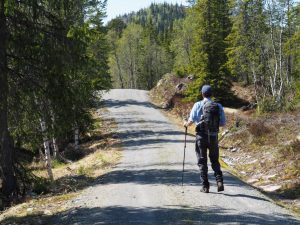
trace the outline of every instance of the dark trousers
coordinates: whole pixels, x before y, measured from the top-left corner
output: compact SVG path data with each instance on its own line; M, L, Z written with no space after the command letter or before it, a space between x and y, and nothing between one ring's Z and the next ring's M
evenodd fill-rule
M206 134L197 133L196 136L196 152L198 163L197 161L200 171L200 176L204 185L209 185L208 178L207 154L207 149L209 149L209 156L211 163L212 169L214 170L214 174L218 183L218 181L223 181L223 175L220 167L219 158L218 136L209 136Z

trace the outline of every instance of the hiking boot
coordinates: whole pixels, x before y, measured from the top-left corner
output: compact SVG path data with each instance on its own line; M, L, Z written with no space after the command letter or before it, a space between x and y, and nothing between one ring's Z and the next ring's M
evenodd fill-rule
M209 193L209 188L204 186L200 189L200 192L207 193Z
M217 191L219 192L224 191L224 186L222 181L218 181L217 184Z
M205 193L209 193L209 184L204 184L200 190L201 192Z

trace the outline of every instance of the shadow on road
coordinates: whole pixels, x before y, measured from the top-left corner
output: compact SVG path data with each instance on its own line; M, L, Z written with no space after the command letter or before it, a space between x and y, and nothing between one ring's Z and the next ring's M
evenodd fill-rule
M182 140L184 137L184 132L176 131L169 130L155 131L148 129L144 129L140 130L135 130L123 132L119 132L118 135L119 137L124 139L131 138L155 136L162 137L166 135L168 136L172 135L173 136L179 136L175 138L178 138L179 140L180 136ZM192 141L190 142L195 142L193 141ZM168 141L167 139L166 141Z
M116 100L109 99L105 100L105 106L108 108L120 108L126 106L140 106L144 107L157 109L161 109L161 108L147 101L140 101L132 100L122 101Z
M144 207L131 207L111 206L113 207L96 208L81 208L69 210L56 215L48 216L40 216L39 219L44 224L53 224L68 225L73 224L82 225L103 224L124 225L125 220L126 224L135 225L186 225L192 224L196 225L219 224L239 224L243 225L250 224L273 225L278 225L287 224L291 225L300 223L298 221L285 214L276 214L270 215L255 213L250 213L236 214L228 206L228 209L212 207L197 207L191 208L183 206L173 206L152 208ZM27 216L27 219L34 221L34 216ZM15 218L10 218L5 221L13 220Z
M267 199L255 196L248 195L242 194L229 194L225 193L221 192L223 193L213 193L215 194L222 195L230 197L234 197L247 198L258 200L265 201L269 202L268 201Z

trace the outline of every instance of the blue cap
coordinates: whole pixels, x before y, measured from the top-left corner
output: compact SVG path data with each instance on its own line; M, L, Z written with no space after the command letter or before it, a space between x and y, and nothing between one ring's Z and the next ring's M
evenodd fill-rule
M204 94L212 94L212 89L210 85L204 85L202 88L201 92Z

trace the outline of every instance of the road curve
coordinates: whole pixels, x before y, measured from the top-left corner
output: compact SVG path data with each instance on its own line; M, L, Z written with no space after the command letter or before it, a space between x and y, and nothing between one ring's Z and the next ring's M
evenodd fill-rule
M76 209L72 212L71 219L65 224L118 224L122 225L131 224L141 225L192 224L196 225L205 224L250 224L277 225L300 224L300 220L288 211L276 205L263 195L226 172L224 173L225 191L221 193L217 192L214 178L211 169L209 173L211 185L211 194L200 193L200 185L199 176L194 149L194 137L188 137L186 160L186 169L183 189L181 185L181 179L184 139L184 131L174 125L157 109L149 101L148 92L139 90L112 90L103 96L106 106L110 112L108 116L114 118L118 124L118 135L122 140L123 156L119 165L101 179L98 183L84 191L82 195L71 202ZM64 224L64 220L60 217L60 224Z

